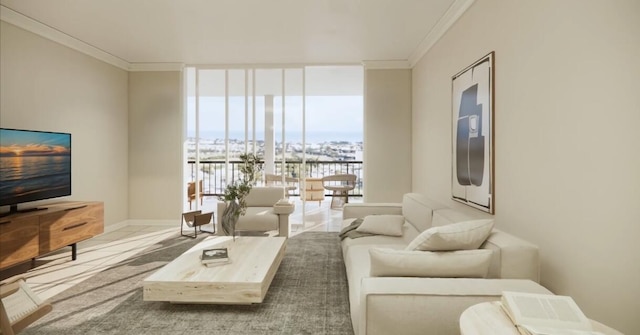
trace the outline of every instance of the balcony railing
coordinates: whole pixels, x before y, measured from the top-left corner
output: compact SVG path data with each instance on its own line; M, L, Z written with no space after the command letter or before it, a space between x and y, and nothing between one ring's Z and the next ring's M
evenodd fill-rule
M303 167L302 161L286 161L285 166L285 175L288 177L300 178L302 171L305 171L305 178L321 178L327 176L338 174L355 174L357 177L355 188L349 192L349 196L362 196L362 161L307 161ZM225 161L218 160L206 161L200 161L199 177L203 182L203 194L206 196L217 196L222 195L227 184L225 177ZM229 175L230 181L234 181L241 177L240 166L243 162L239 161L229 161ZM188 160L188 168L190 181L194 182L196 174L196 165L194 160ZM280 175L282 168L281 162L275 162L275 174ZM298 188L289 194L299 197L301 183L298 183ZM260 176L259 180L264 180L264 177ZM331 195L328 191L326 195Z

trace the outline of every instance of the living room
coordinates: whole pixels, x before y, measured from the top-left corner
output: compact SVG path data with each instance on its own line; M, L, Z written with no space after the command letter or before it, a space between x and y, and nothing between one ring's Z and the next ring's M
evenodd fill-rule
M640 237L640 158L638 125L640 121L640 62L640 4L636 1L535 1L469 0L468 7L436 41L424 46L424 53L407 54L402 61L365 63L365 179L364 202L400 202L404 193L417 192L470 215L495 218L497 228L537 244L540 250L540 284L556 294L571 295L587 315L626 334L640 333L640 321L636 315L640 305L640 245L634 242ZM18 12L6 10L18 2L3 0L0 34L0 127L60 131L73 133L73 199L103 201L105 229L154 221L161 225L177 221L184 198L181 161L183 146L181 86L181 69L175 64L129 63L121 59L94 58L95 50L69 47L34 32L33 19L17 18ZM451 200L451 76L493 50L495 59L495 215L485 214ZM19 28L15 20L28 22Z

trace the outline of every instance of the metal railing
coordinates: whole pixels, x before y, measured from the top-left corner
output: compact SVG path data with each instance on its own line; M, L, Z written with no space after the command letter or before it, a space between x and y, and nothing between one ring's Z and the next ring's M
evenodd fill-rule
M304 168L306 178L321 178L327 176L338 174L353 174L357 176L355 188L349 192L349 196L362 196L362 161L306 161ZM225 161L219 160L207 160L205 161L200 161L199 175L199 179L203 181L203 194L206 196L217 196L222 195L227 184L225 177ZM303 165L301 161L286 161L284 168L286 177L301 178ZM238 180L241 176L240 167L241 161L229 161L229 175L230 181ZM195 181L196 171L196 165L194 160L188 160L188 171L191 182ZM280 176L282 169L282 165L281 161L275 161L275 174ZM299 196L301 184L299 181L298 188L289 193L294 196ZM264 170L259 178L258 185L264 185ZM331 195L328 191L326 195Z

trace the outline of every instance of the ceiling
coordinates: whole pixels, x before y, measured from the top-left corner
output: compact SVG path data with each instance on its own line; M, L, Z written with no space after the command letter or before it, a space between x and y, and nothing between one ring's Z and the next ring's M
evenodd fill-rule
M4 21L13 23L5 17L17 17L42 26L67 39L73 39L127 63L238 64L355 64L365 61L403 61L408 63L419 58L471 4L473 0L62 0L1 0Z

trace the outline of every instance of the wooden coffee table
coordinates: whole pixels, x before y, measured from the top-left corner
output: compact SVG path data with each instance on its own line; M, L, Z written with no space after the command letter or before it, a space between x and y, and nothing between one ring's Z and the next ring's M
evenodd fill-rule
M249 304L262 302L280 264L284 256L286 241L286 237L236 237L235 242L228 236L213 236L205 239L147 278L143 282L143 301L168 301L174 303L235 304ZM203 249L216 248L227 247L231 263L208 267L201 264L200 259Z

